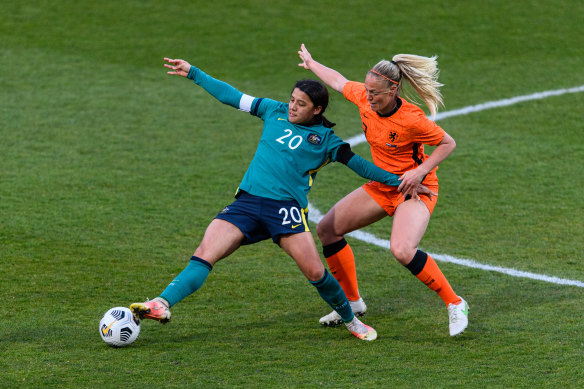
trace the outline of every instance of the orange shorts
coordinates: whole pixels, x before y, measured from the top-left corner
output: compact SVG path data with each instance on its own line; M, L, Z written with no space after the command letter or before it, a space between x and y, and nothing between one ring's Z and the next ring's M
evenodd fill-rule
M398 205L404 202L406 200L397 189L397 187L387 185L374 181L370 181L362 186L365 191L386 211L389 216L393 216ZM438 196L433 196L431 200L428 195L420 195L420 199L424 202L431 215L437 202ZM436 193L438 193L439 186L437 182L425 184L429 189Z

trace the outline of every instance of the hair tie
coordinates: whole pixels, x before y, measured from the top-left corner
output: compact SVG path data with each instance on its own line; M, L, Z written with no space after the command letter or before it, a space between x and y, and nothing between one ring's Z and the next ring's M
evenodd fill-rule
M372 69L369 71L378 75L395 84L398 84L399 86L399 82L393 80L377 72Z

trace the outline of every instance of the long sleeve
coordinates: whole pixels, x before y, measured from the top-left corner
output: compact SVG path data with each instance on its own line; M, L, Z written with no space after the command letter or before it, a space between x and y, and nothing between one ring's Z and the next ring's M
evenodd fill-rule
M399 180L399 176L392 173L386 171L380 168L356 154L354 154L349 160L346 165L356 173L365 178L372 180L391 186L399 186L401 182Z
M208 75L204 72L192 65L187 77L206 90L210 94L218 100L223 103L239 109L241 99L244 94L230 85L222 81L216 79Z
M346 165L356 173L362 177L382 183L391 186L400 186L399 176L389 172L364 159L352 151L350 145L347 143L342 143L334 156L335 160Z

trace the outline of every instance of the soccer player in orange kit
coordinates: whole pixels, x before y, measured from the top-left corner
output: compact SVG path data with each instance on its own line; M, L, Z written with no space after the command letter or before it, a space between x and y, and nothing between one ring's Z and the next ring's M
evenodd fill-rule
M342 74L315 61L303 43L298 53L302 61L299 65L311 71L330 87L341 93L358 107L366 139L370 146L373 160L376 165L388 171L401 176L401 186L393 187L372 181L354 190L334 205L317 226L317 233L322 243L325 257L331 271L345 292L356 315L364 314L367 308L358 290L354 255L343 235L376 222L389 215L393 217L390 244L391 252L398 262L443 299L448 309L450 337L461 334L468 325L468 303L456 294L434 260L426 253L417 248L424 234L437 200L437 196L421 195L416 199L401 195L421 183L437 194L439 185L436 173L438 166L456 147L455 140L433 121L427 118L422 109L400 96L404 80L408 82L427 105L433 118L442 102L436 58L404 54L395 55L391 61L382 60L367 72L364 83L349 81ZM322 325L340 325L338 314L334 311L320 319ZM436 146L430 156L424 154L424 144Z

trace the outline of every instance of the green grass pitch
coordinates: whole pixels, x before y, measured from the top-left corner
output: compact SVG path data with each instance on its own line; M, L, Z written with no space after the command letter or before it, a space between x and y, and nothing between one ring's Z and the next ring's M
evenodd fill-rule
M183 269L213 216L231 200L259 140L262 121L220 104L186 80L165 75L163 56L182 58L251 95L286 101L295 80L312 76L298 66L297 48L304 42L316 59L342 72L348 79L361 80L370 66L399 52L438 56L446 111L511 97L584 85L583 2L576 0L559 1L403 2L276 1L137 1L3 0L0 6L0 216L0 385L7 388L187 387L484 388L584 388L584 288L522 278L445 263L439 264L453 286L470 304L470 325L462 337L449 338L447 313L442 301L395 262L387 250L349 237L356 255L361 292L369 306L365 321L376 328L380 337L373 343L360 342L341 328L320 328L317 318L330 311L283 251L269 242L243 248L216 266L202 289L173 308L173 321L165 326L143 321L140 337L128 348L112 349L98 335L98 321L109 308L154 297ZM457 140L457 150L439 167L440 199L421 245L427 251L564 279L584 281L583 93L571 93L445 119L438 123ZM332 165L320 171L309 199L322 213L364 181L342 166ZM360 133L357 109L335 92L327 116L338 124L335 132L345 139ZM365 230L389 240L390 219ZM361 143L354 151L370 159L367 145Z

